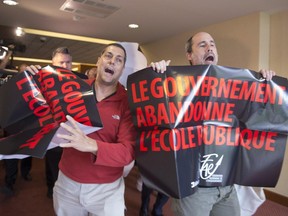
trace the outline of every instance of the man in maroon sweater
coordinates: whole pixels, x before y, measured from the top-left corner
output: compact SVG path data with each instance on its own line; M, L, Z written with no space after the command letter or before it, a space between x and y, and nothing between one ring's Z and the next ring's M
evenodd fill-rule
M104 127L101 129L86 136L78 127L75 120L71 117L67 116L68 121L73 125L71 126L62 122L60 126L68 131L71 135L58 134L59 138L63 138L68 141L59 145L63 148L63 154L59 165L60 169L58 179L54 188L53 199L55 212L58 216L65 215L76 215L78 216L91 214L102 215L124 216L124 190L123 167L131 162L134 158L135 132L130 113L126 91L118 81L123 72L126 60L126 51L120 44L109 44L103 51L97 62L97 75L95 81L88 81L94 89L97 106Z

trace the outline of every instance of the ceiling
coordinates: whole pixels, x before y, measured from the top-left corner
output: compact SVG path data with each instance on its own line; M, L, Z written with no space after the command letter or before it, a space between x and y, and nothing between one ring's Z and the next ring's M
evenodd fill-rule
M50 31L55 32L116 41L136 42L140 45L185 32L192 31L195 29L252 13L260 11L272 13L288 9L288 0L243 0L239 1L223 0L135 0L69 0L72 4L77 5L79 13L66 12L60 9L66 0L18 0L19 4L16 6L8 6L0 2L0 42L13 41L26 46L25 52L15 52L13 57L24 57L46 59L51 59L52 50L60 46L67 46L70 50L73 57L73 61L78 62L94 64L104 44L84 42L48 36L44 38L39 35L31 34L27 33L21 38L14 36L14 30L17 26L24 28ZM127 25L131 23L137 23L140 27L137 29L129 29ZM91 11L94 6L97 6L96 11ZM12 27L13 31L8 27Z

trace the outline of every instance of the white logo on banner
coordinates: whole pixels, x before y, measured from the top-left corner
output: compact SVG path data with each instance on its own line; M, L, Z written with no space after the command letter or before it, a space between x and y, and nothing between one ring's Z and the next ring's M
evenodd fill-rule
M203 159L201 162L202 164L200 170L200 177L208 182L221 182L222 180L222 175L216 175L214 174L220 165L221 165L224 155L222 155L219 159L219 155L214 153L214 154L203 155Z

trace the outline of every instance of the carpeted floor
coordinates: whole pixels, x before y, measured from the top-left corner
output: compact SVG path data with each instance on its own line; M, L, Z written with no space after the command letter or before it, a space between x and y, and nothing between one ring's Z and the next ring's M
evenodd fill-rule
M10 197L5 196L0 193L0 216L14 216L18 215L25 216L54 216L52 200L46 197L46 191L44 171L44 160L33 158L33 166L31 174L33 179L29 182L19 177L17 180L15 187L15 195ZM126 216L138 216L140 205L140 192L137 190L136 185L138 174L137 169L133 168L130 174L125 178L126 186L125 198L127 210ZM286 207L270 201L266 201L258 210L254 216L288 216L288 207ZM0 186L3 186L4 180L4 174L5 174L2 161L0 161ZM173 215L170 209L170 199L164 207L164 216L171 216ZM151 209L155 199L155 194L151 198Z

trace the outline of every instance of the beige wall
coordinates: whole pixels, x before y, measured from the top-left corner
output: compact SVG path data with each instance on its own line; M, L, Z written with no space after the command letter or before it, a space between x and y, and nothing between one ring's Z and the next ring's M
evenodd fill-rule
M158 61L162 59L172 60L171 65L187 65L188 63L185 56L184 45L187 39L196 32L203 31L209 32L215 38L219 56L219 65L251 69L257 71L262 68L270 68L276 71L278 75L287 77L288 63L288 45L287 41L288 31L288 11L283 12L271 15L263 13L256 13L243 17L238 18L202 28L195 31L187 32L168 38L148 44L140 45L149 62L154 61ZM284 163L279 181L276 188L268 188L269 190L288 197L288 148L286 148ZM269 172L266 176L269 177Z
M286 77L287 79L288 75L288 11L284 11L286 12L283 12L271 15L271 23L270 36L271 40L270 49L270 67L274 69L282 76Z
M270 33L270 54L269 59L270 67L272 68L281 76L288 78L288 41L287 43L288 35L288 11L283 12L271 15L270 26L271 24ZM286 146L285 160L282 169L281 175L276 188L272 190L277 193L282 194L288 197L288 142Z
M149 62L164 59L172 59L171 65L179 65L188 64L185 56L184 45L188 38L195 33L201 31L205 31L210 33L216 41L219 57L219 65L237 67L247 68L255 70L258 70L259 58L259 34L260 30L259 25L261 15L257 13L251 15L213 25L190 32L180 34L176 36L152 43L143 45L141 47Z

